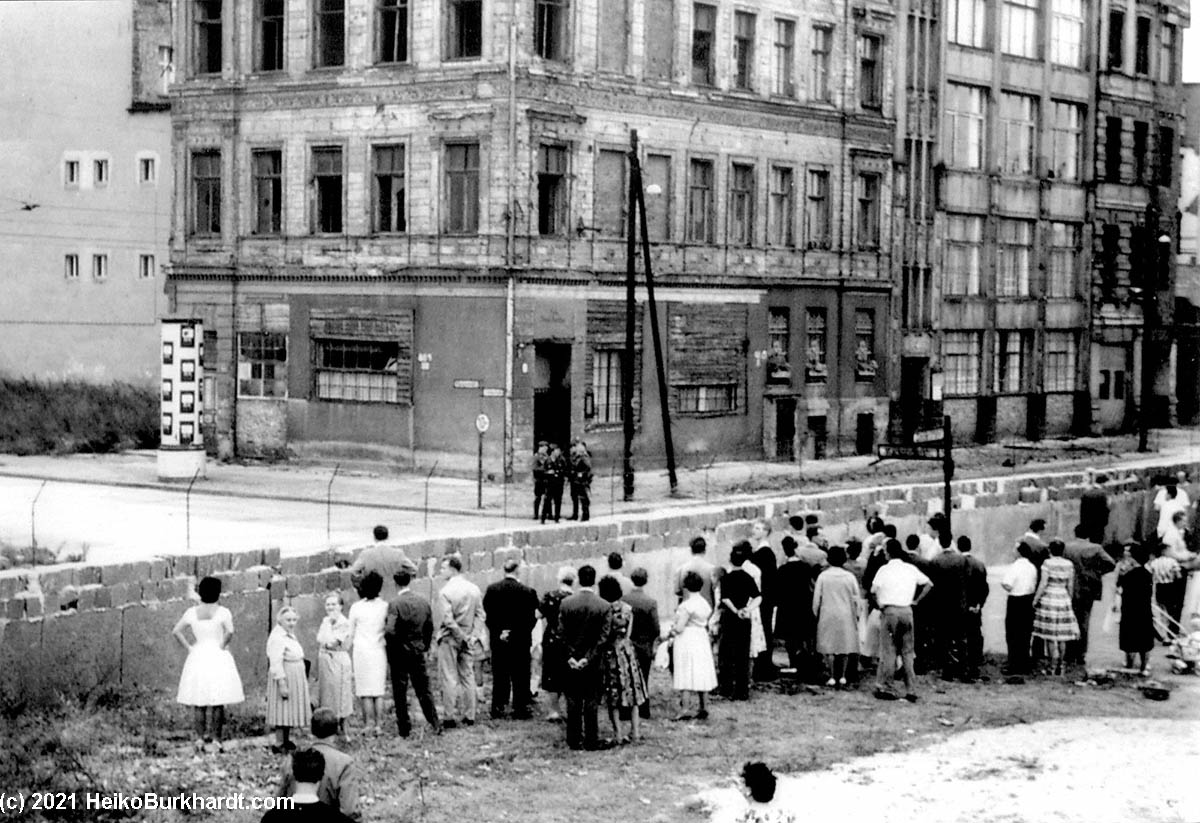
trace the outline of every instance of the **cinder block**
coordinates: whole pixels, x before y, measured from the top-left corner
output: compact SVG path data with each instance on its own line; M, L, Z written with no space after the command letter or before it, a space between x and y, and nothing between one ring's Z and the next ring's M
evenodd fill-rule
M315 581L313 576L308 574L302 575L288 575L286 579L286 592L288 597L293 597L305 594L312 594L315 589Z
M44 680L47 666L37 664L43 658L41 645L44 620L29 621L16 619L0 622L0 693L12 706L23 701L37 702L48 697L49 691Z
M333 552L329 551L321 551L308 556L308 572L318 572L335 566L335 557Z
M272 600L279 600L285 597L287 588L286 583L287 578L281 574L277 574L272 576L268 582L267 588Z
M95 566L83 566L76 569L76 578L79 585L84 586L97 584L101 582L101 577L100 575L101 567ZM3 597L2 590L0 590L0 597Z
M258 566L262 564L262 550L244 550L231 553L230 558L229 570L234 571L239 571L254 566Z
M46 593L61 591L65 587L77 585L76 568L58 568L50 570L38 570L37 575L41 590Z
M1043 496L1043 490L1033 486L1026 486L1019 491L1018 496L1018 501L1022 503L1037 503L1042 502Z
M231 611L235 630L229 646L245 685L264 688L267 664L265 651L267 635L273 624L269 595L266 591L237 593L221 599L221 603ZM316 659L315 644L305 647L312 659ZM313 633L318 626L313 626Z
M648 522L644 519L629 519L618 522L618 533L623 536L628 535L639 535L648 533Z
M222 594L237 593L245 590L245 580L241 572L235 571L222 571L213 576L222 581Z
M342 585L342 573L340 569L322 571L319 576L321 591L336 591L341 589Z
M262 564L271 567L276 567L280 564L281 558L281 549L277 547L264 549L262 552Z
M271 579L274 575L274 571L268 564L247 568L244 573L251 576L247 584L247 589L266 589Z
M479 551L465 558L466 560L464 571L469 571L475 573L490 571L493 567L493 552L487 551Z
M119 608L131 603L141 602L141 584L140 583L123 583L112 585L105 585L105 589L109 595L110 601L110 606L114 608Z
M168 691L176 687L186 653L171 636L171 629L191 603L176 600L168 602L157 601L132 604L124 608L105 613L120 616L120 622L117 629L120 644L122 686Z
M308 573L309 568L309 560L307 556L291 556L282 558L279 564L280 573L286 576Z
M0 600L9 600L19 593L26 590L27 586L27 578L24 574L16 573L7 573L0 576Z
M29 592L24 592L17 595L14 600L22 603L22 614L25 619L30 619L42 617L44 612L44 601L43 596Z
M166 558L170 564L170 569L169 576L174 577L179 577L184 576L193 577L197 577L197 558L193 555L171 555Z
M149 569L148 578L156 581L160 581L166 579L172 575L171 565L165 558L159 557L149 559Z
M514 530L510 532L511 544L517 547L522 547L530 545L530 530Z
M69 695L81 696L104 684L119 685L121 673L121 614L111 610L81 615L77 612L61 613L47 618L43 629L40 660L26 664L45 667L44 680L48 687Z
M196 561L196 576L201 577L212 575L216 572L221 571L227 571L230 567L230 554L225 552L197 556Z

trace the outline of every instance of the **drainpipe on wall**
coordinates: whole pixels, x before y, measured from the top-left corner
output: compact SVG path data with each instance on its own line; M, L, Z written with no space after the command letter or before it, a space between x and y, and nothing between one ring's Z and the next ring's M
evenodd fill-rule
M517 131L516 106L516 61L518 0L512 0L509 26L508 49L508 126L509 160L506 214L506 269L507 275L505 313L504 456L504 477L506 482L513 480L514 439L513 424L513 408L515 328L515 294L516 278L514 269L515 255L515 204L517 156L516 141Z

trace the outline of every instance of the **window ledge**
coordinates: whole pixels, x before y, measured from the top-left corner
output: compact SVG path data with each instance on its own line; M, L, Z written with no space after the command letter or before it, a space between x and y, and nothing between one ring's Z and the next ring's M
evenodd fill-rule
M675 410L674 414L679 417L694 418L709 418L739 416L745 413L743 409L734 409L733 410L713 411L685 411Z

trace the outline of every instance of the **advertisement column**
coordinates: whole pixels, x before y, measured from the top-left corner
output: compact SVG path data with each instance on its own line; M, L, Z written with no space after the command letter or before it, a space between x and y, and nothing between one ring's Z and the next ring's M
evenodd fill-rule
M203 323L196 319L164 319L162 323L161 348L161 420L160 443L157 460L158 479L188 479L205 475L206 461L201 425L203 397Z

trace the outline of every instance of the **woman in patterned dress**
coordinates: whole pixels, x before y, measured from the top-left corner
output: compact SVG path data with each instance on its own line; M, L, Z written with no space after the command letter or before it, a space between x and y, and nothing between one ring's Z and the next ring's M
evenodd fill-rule
M266 649L269 663L269 677L267 695L266 725L275 728L276 743L271 750L278 753L295 750L296 746L289 738L291 728L308 727L311 719L310 697L303 648L294 633L300 617L293 607L287 606L278 611L275 626L268 637Z
M638 707L648 701L647 691L630 637L632 629L632 607L622 600L621 582L614 576L606 576L599 581L598 592L601 598L612 604L608 619L607 639L602 652L602 672L608 712L615 738L621 743L636 742L640 735ZM631 727L629 736L621 736L618 720L618 709L629 712Z
M350 622L342 611L344 603L341 593L335 592L326 597L324 605L326 614L317 633L317 641L319 645L317 695L317 706L332 710L338 719L339 734L345 734L344 720L354 713L353 670L349 651L351 634Z
M1049 544L1049 556L1041 566L1039 583L1034 595L1034 617L1033 636L1043 639L1053 674L1062 674L1062 660L1066 642L1080 638L1080 633L1072 605L1072 595L1074 587L1074 569L1072 563L1064 557L1065 544L1056 540Z
M558 572L559 589L544 594L539 605L539 611L543 622L542 643L542 660L541 689L550 696L551 712L546 719L553 721L561 720L561 706L563 678L567 657L559 632L559 608L563 600L572 594L576 576L575 568L564 566Z

